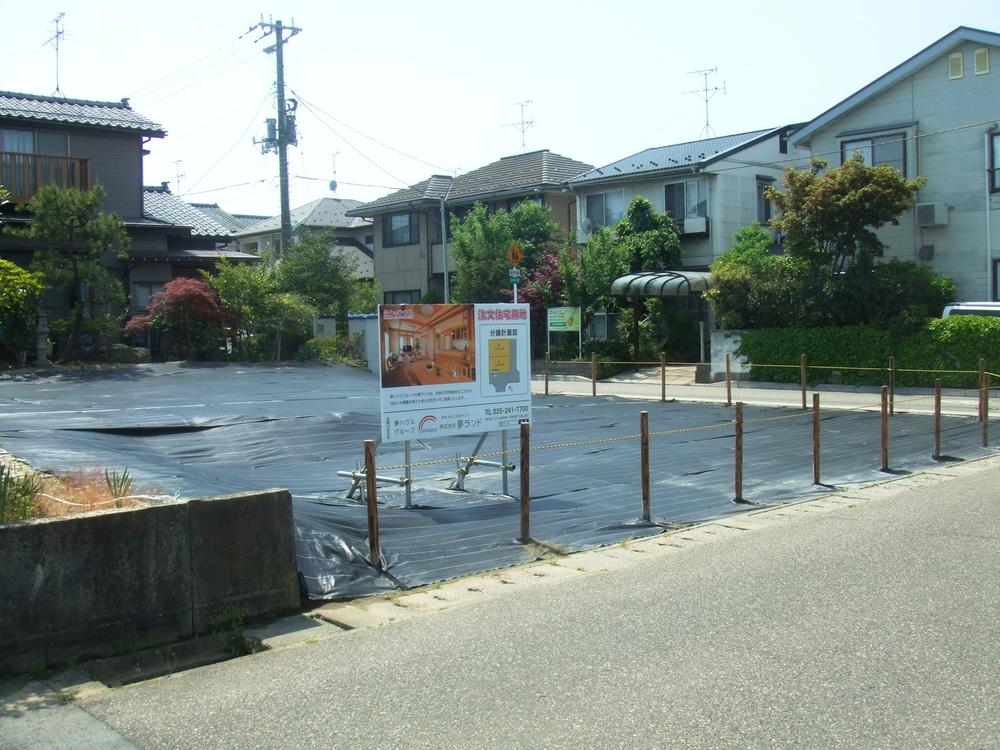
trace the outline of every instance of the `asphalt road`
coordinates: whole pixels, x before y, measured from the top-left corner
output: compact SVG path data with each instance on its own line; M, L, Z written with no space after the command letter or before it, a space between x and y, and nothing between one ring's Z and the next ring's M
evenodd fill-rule
M74 703L141 747L424 747L428 748L595 747L822 747L881 748L1000 747L1000 469L995 459L975 470L942 469L959 477L893 493L882 490L846 494L832 511L811 513L807 505L770 514L771 522L713 543L666 546L623 567L530 587L509 586L512 592L375 628L368 628L76 699Z

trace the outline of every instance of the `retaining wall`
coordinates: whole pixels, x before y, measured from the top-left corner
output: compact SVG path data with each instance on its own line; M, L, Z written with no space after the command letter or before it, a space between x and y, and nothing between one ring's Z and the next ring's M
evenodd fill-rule
M138 648L165 644L209 630L236 607L249 617L300 608L294 546L291 497L285 489L198 499L63 518L34 520L0 527L0 673L36 671L88 657L124 653Z

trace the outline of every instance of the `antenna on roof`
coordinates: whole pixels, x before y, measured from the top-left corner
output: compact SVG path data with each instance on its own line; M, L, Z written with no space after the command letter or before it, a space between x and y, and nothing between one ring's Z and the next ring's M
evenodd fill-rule
M525 107L534 103L530 100L526 100L514 104L514 106L520 106L521 118L519 123L510 123L503 126L513 127L521 133L521 139L522 153L526 152L525 131L534 124L534 121L525 121Z
M724 95L726 91L724 81L721 88L717 86L709 88L708 83L708 76L717 72L717 66L711 69L699 70L689 72L690 74L703 76L703 88L699 90L688 91L682 93L689 94L696 94L703 98L705 105L705 126L701 132L702 138L709 138L713 136L714 132L710 126L709 121L709 102L720 90Z
M60 12L53 20L55 27L55 34L44 44L53 46L55 50L56 70L56 87L53 96L63 96L60 86L59 77L60 79L59 53L61 40L64 35L64 31L61 26L62 20L65 16L65 12Z
M173 162L175 165L175 177L176 193L179 197L181 194L181 179L187 176L181 172L180 167L182 160L178 159Z
M333 179L330 180L329 184L329 188L331 192L336 192L338 185L336 178L336 159L341 153L338 151L332 154L333 174Z

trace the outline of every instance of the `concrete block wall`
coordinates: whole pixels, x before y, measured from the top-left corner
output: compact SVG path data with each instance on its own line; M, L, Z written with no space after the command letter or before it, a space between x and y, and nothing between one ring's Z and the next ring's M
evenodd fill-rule
M21 673L66 664L85 657L111 655L173 642L209 630L228 607L240 607L249 617L299 608L299 594L294 553L291 498L285 489L176 502L146 507L0 526L0 672Z

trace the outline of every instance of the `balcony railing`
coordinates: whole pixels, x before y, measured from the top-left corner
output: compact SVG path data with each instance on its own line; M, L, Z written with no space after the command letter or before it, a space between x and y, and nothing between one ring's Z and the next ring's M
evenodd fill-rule
M90 188L88 159L77 157L7 152L0 152L0 185L10 193L10 200L14 202L26 202L42 187L48 185L85 190Z

